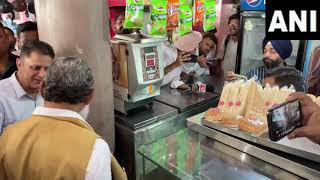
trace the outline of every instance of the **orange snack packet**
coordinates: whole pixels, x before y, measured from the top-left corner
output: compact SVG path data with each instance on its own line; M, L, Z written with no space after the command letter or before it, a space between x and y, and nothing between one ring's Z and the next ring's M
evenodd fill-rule
M204 8L204 0L194 0L194 5L193 9L194 7L193 13L194 11L193 20L193 26L194 30L203 30L203 24L205 11Z
M178 27L179 23L179 6L180 0L168 0L167 9L167 29L170 30L175 28Z

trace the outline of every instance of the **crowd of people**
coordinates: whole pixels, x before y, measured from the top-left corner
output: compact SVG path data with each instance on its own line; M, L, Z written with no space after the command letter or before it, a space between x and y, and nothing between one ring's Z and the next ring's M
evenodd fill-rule
M101 138L86 121L89 107L88 106L93 97L94 89L93 71L84 60L77 57L55 57L54 49L47 43L39 40L37 24L33 22L27 22L17 26L17 38L15 38L14 33L0 23L0 129L0 179L6 180L31 179L74 179L126 179L126 174L113 156L106 141Z
M37 24L33 22L27 22L17 26L17 35L15 36L12 30L0 24L0 130L0 179L47 179L51 177L66 179L98 179L125 178L125 174L112 155L108 145L93 129L86 121L89 105L94 95L94 84L93 71L82 58L74 57L55 57L54 49L47 43L39 40ZM177 88L185 90L196 90L197 78L203 75L211 75L215 72L225 72L225 80L230 81L235 80L236 55L240 34L240 19L239 14L231 15L228 22L230 32L223 40L220 46L214 33L201 33L195 31L181 37L174 43L166 42L163 49L165 66L164 71L165 76L162 85L169 85L173 88ZM264 66L257 67L248 73L247 78L255 77L262 84L277 85L281 87L293 85L297 91L302 91L291 95L288 100L298 99L302 106L303 127L297 129L290 134L288 138L307 137L316 143L320 143L320 107L313 102L305 93L305 82L300 71L287 67L285 60L292 54L292 45L290 40L264 40L262 44ZM115 25L115 31L122 31L123 17L119 15Z

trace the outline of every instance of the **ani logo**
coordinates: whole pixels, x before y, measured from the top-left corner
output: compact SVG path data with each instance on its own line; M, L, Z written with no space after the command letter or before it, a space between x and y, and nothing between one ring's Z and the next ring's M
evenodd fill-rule
M248 5L251 7L255 7L259 6L262 1L263 0L246 0Z

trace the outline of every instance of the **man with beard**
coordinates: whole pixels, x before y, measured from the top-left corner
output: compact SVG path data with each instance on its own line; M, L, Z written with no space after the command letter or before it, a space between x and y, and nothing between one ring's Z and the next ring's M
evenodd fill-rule
M263 83L265 75L266 74L273 70L274 68L287 66L285 59L289 58L291 56L292 50L293 49L292 44L290 40L270 40L264 39L263 42L263 59L264 65L262 66L257 67L251 70L247 75L248 78L252 78L252 77L256 76L258 82Z
M218 56L219 59L222 59L223 67L224 72L235 71L236 61L237 52L238 42L240 38L240 15L238 14L234 14L229 17L228 23L229 29L229 33L223 40L221 44Z

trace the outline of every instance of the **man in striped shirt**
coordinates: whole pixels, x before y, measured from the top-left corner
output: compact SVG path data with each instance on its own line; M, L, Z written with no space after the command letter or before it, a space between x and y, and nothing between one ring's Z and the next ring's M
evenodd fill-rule
M253 69L247 74L248 79L253 77L256 76L258 82L259 81L262 85L265 75L266 74L272 71L273 68L287 66L285 59L286 59L291 56L292 50L292 44L290 40L270 40L264 39L263 42L263 59L264 65Z
M266 74L270 73L274 68L287 66L285 60L290 57L293 49L292 44L290 40L270 40L264 39L263 42L262 46L263 50L263 59L264 65L262 66L257 67L253 69L246 75L248 79L255 77L257 82L264 83L264 79ZM236 77L234 73L228 73L227 81L228 80L234 80ZM305 91L305 79L303 85ZM301 77L304 79L301 72L300 73Z

